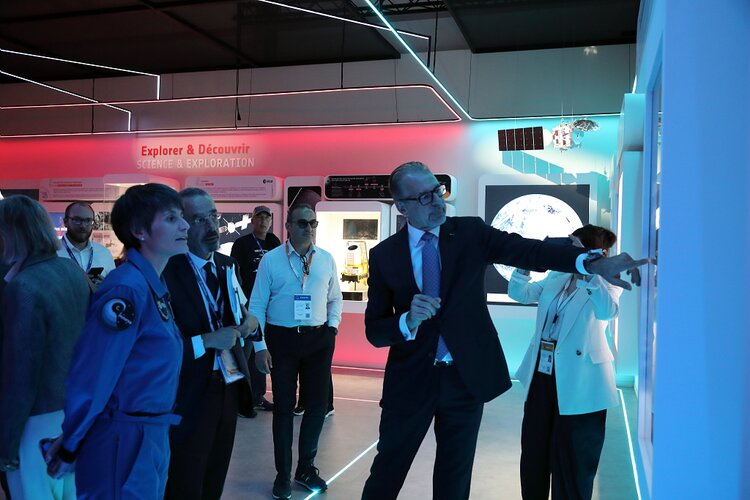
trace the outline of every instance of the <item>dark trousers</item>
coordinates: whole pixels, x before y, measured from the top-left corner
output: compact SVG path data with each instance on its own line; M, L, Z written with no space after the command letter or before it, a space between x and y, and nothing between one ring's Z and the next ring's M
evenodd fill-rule
M255 406L260 403L261 399L265 394L267 390L266 381L266 374L261 373L257 368L255 364L255 350L253 349L248 359L248 366L250 374L250 388L247 384L240 381L238 389L239 404L238 405L238 411L244 415L251 414Z
M472 471L477 439L483 411L483 403L474 398L463 383L455 367L434 367L439 371L438 381L439 387L431 403L412 414L405 414L397 408L383 407L379 430L380 436L376 455L363 491L362 500L396 500L416 454L434 418L434 428L437 450L433 473L433 500L460 500L469 498Z
M272 360L272 368L271 373L274 404L273 419L273 432L275 463L277 474L290 478L292 462L293 424L298 376L301 385L306 387L305 394L305 412L302 419L299 435L298 454L298 468L313 464L328 402L331 364L335 345L335 335L325 326L315 331L299 333L295 330L268 324L266 328L266 341Z
M192 408L187 412L179 426L173 429L170 435L170 444L172 452L165 498L169 500L217 500L221 497L233 448L237 418L237 392L239 385L247 383L242 379L227 386L217 371L209 379L200 408Z
M332 373L330 377L329 390L329 395L328 400L327 411L330 411L334 409L333 401L334 399L334 393ZM306 407L305 402L305 386L300 383L299 396L296 406L304 408Z
M551 474L552 480L552 500L589 500L592 496L593 484L602 450L605 434L606 410L576 415L559 415L555 375L553 370L552 376L535 371L524 408L521 443L522 448L520 472L523 500L548 500Z

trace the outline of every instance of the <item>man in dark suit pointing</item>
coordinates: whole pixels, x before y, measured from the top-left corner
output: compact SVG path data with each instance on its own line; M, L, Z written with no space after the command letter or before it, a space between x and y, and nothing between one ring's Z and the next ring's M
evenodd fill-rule
M581 248L545 243L496 230L476 217L445 218L444 189L426 165L417 161L400 165L391 175L390 188L397 208L407 219L407 226L372 249L370 255L369 299L365 315L367 339L376 347L390 347L384 380L378 450L361 498L368 500L391 500L397 497L420 445L433 420L437 445L433 476L433 499L468 500L477 438L484 404L512 387L506 362L486 304L484 276L487 265L501 263L525 269L599 274L609 281L629 289L628 284L615 277L619 272L642 265L648 260L634 261L626 253L610 258L583 253Z

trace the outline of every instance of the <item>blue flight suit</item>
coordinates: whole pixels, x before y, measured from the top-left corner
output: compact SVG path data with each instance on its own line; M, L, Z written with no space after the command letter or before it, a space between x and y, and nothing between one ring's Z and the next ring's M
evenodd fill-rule
M169 425L178 424L180 417L171 413L175 402L182 357L183 341L174 321L166 287L149 262L135 248L127 251L127 261L108 275L92 298L85 328L77 343L66 383L63 453L76 457L76 486L78 499L161 499L164 493L170 456L168 436Z

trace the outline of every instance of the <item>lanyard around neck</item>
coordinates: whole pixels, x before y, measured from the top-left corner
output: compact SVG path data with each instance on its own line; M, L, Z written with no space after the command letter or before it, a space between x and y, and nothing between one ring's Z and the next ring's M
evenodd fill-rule
M188 255L187 257L196 276L201 294L204 301L208 306L209 314L210 312L212 323L217 324L217 329L221 327L221 317L219 305L216 297L213 297L207 285L205 278L196 265L192 258ZM219 294L221 294L221 285L217 268L214 262L214 266L217 270L216 276L219 283Z
M255 234L251 232L250 234L251 234L256 244L261 251L262 254L263 252L264 254L265 250L259 239L257 238Z
M93 256L94 252L93 245L91 247L91 252L89 256L87 268L86 266L84 269L82 261L80 263L75 256L67 240L67 236L63 236L62 240L67 252L72 260L78 264L86 273L91 269L93 261ZM80 253L83 251L79 251L79 255Z
M293 246L291 247L295 254L298 255L303 266L303 274L301 277L293 265L290 256L290 245L288 241L286 243L286 251L288 262L292 271L299 282L301 283L302 291L304 291L304 287L307 277L310 272L314 254L312 245L308 251L309 259L305 256L301 256L294 250Z

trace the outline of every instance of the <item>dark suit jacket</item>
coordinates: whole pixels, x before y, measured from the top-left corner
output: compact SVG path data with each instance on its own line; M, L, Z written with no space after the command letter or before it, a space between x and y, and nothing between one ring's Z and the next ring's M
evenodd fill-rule
M197 421L194 414L201 412L202 399L213 370L215 350L208 348L203 356L195 360L191 337L211 331L210 320L206 311L197 280L187 254L173 256L168 263L162 275L166 282L170 295L176 323L183 337L184 344L182 365L176 403L175 413L184 416L181 426L171 428L174 434L189 436L192 431L189 423ZM215 252L214 257L224 298L223 325L236 325L230 309L226 284L226 270L228 266L234 265L237 271L237 265L235 259ZM240 369L245 375L245 380L235 384L249 383L249 373L247 363L247 355L237 342L233 350ZM246 340L245 345L248 349L253 345Z
M486 304L484 281L486 267L494 262L532 270L554 269L565 272L575 272L575 259L583 251L579 248L544 243L494 229L477 217L447 218L440 230L439 245L441 260L441 307L437 315L421 324L413 341L405 341L399 327L399 317L409 310L413 296L420 292L414 279L409 247L407 227L374 247L370 253L369 297L365 317L367 339L376 347L391 346L386 367L381 407L414 411L438 394L437 371L433 367L438 337L442 335L450 351L461 378L472 396L482 402L490 401L511 387L506 361Z

